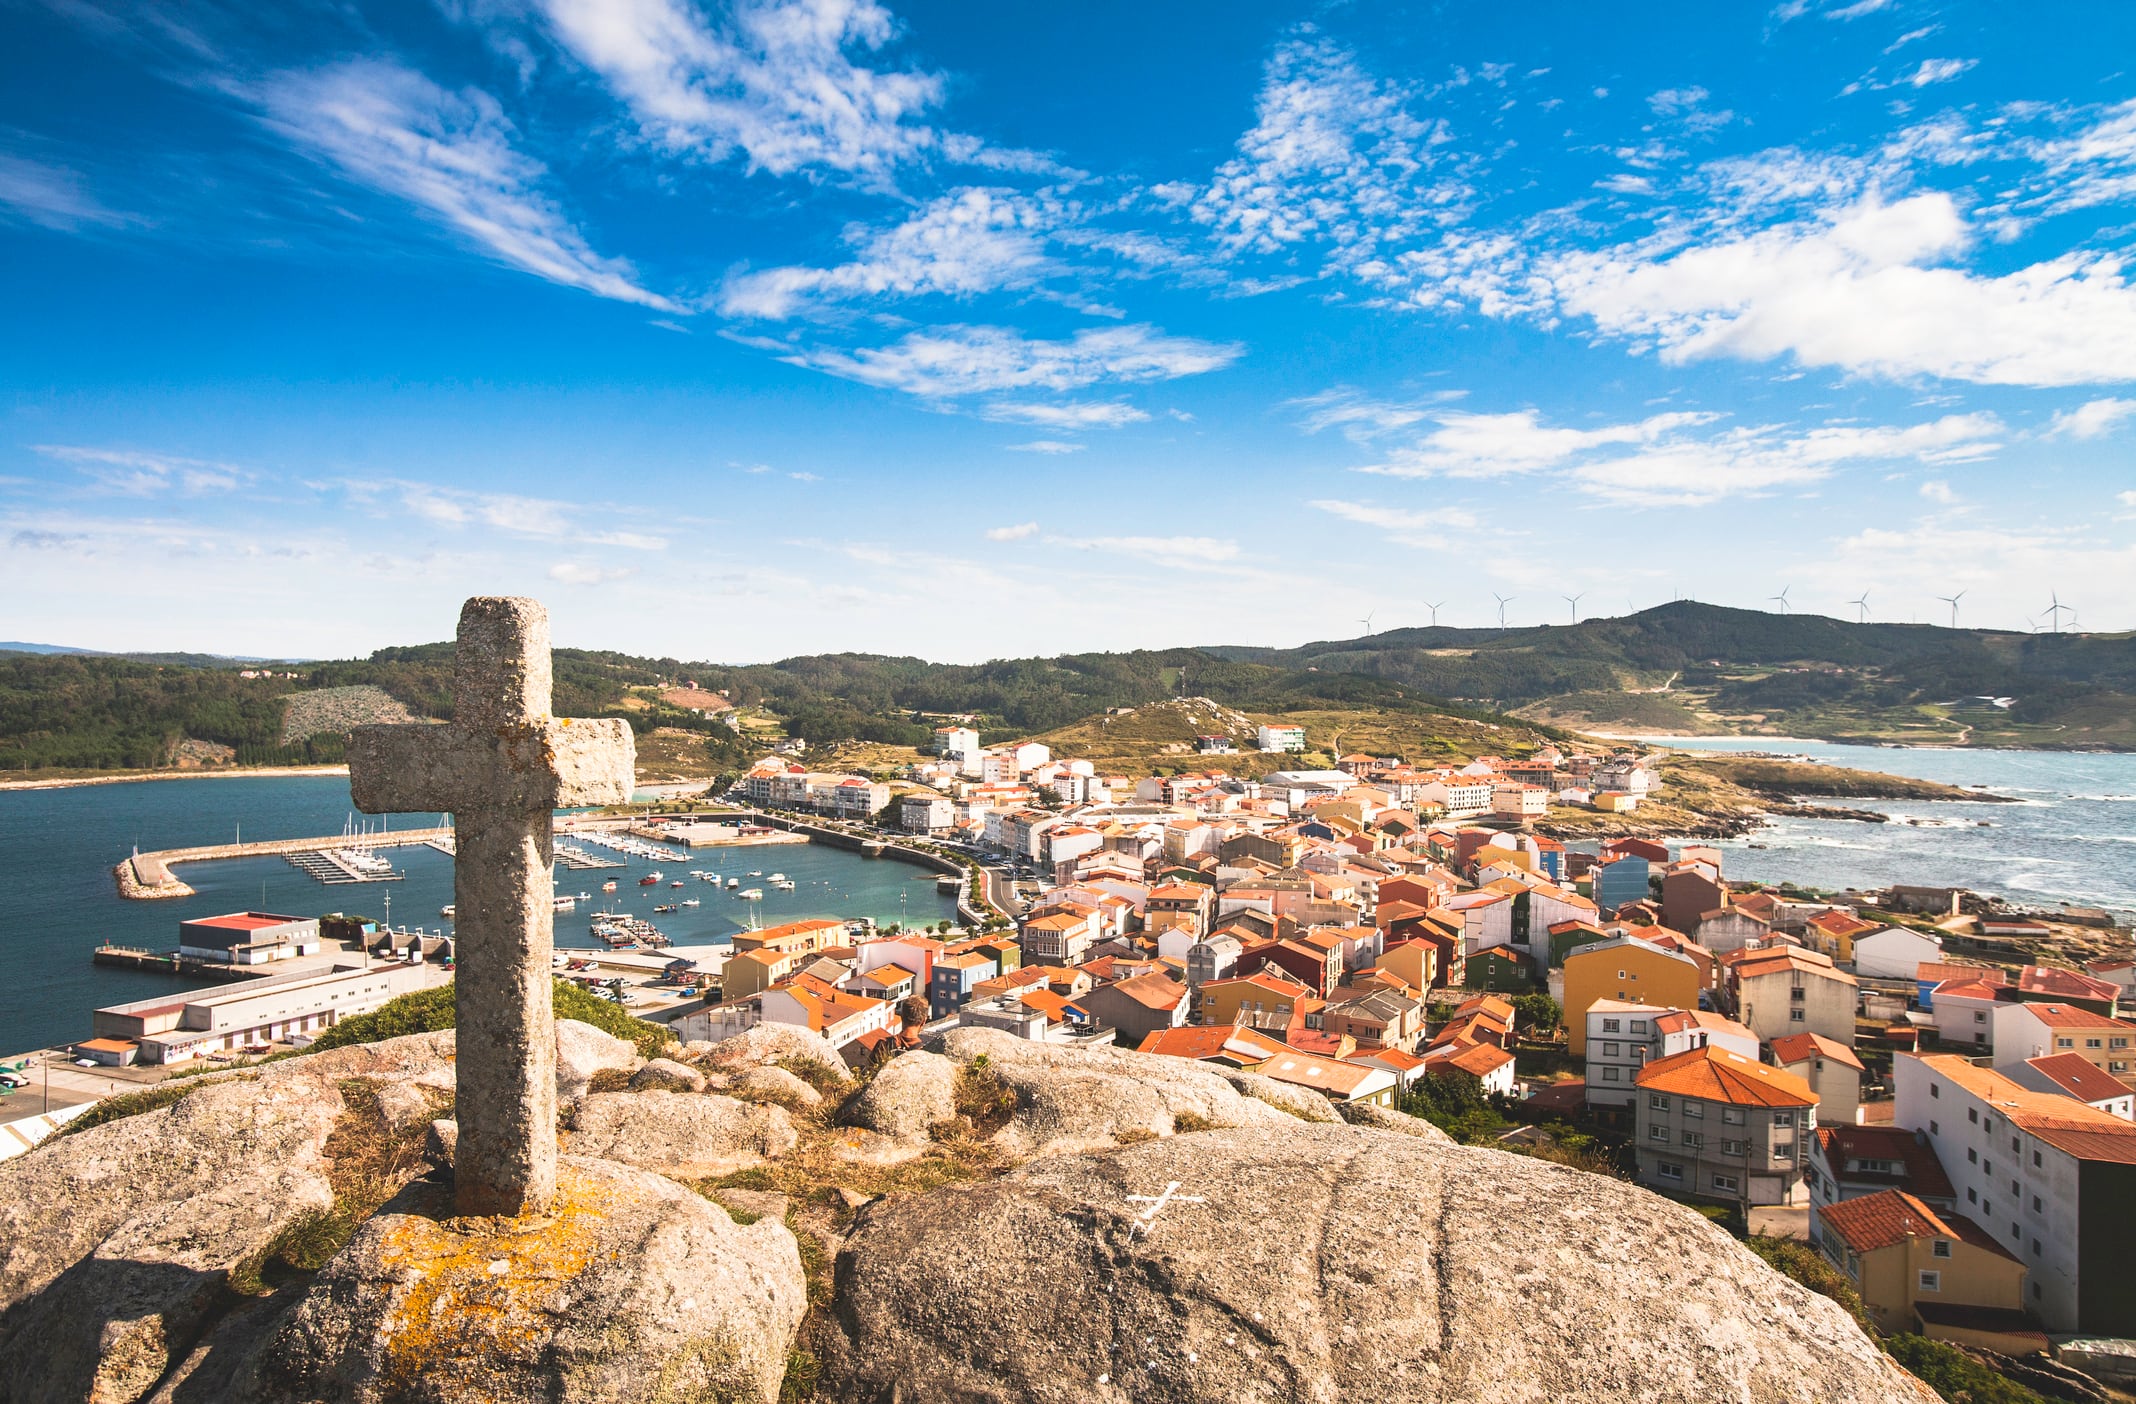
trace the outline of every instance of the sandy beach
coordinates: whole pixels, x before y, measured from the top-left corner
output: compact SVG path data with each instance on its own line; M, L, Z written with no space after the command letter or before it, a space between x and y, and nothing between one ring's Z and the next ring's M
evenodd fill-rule
M0 781L0 790L39 790L175 779L240 778L270 776L323 776L348 774L346 765L304 767L259 767L212 770L176 770L125 772L98 776Z

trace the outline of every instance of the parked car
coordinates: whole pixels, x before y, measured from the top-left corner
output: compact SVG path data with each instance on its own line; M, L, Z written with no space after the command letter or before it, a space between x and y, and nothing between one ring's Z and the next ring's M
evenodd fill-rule
M11 1089L18 1089L28 1085L28 1078L18 1073L0 1073L0 1087L5 1087Z

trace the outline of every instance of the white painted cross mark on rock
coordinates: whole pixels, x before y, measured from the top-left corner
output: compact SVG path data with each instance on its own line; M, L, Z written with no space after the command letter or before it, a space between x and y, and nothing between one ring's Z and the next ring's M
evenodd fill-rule
M1168 1183L1163 1192L1158 1196L1130 1195L1126 1199L1131 1203L1142 1203L1149 1206L1140 1212L1130 1232L1131 1238L1138 1233L1146 1235L1157 1217L1167 1205L1173 1202L1204 1203L1204 1197L1176 1194L1182 1183L1175 1180Z

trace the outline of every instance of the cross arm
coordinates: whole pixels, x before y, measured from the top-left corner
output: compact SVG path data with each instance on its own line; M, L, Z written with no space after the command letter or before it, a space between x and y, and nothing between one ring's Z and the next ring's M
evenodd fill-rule
M354 728L348 746L352 795L364 812L520 812L628 802L634 784L635 744L628 723L620 719L543 718L476 728L459 725L377 725Z

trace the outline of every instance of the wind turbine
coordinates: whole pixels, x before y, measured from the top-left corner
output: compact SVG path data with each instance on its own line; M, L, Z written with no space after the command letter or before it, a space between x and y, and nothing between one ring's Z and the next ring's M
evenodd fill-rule
M1493 593L1494 598L1497 602L1498 608L1498 620L1502 632L1506 627L1506 607L1518 597L1507 597Z
M1372 621L1376 614L1376 610L1371 612L1358 621L1363 625L1365 635L1369 636L1372 632Z
M1769 602L1778 602L1781 606L1781 613L1788 614L1792 611L1788 597L1793 586L1789 585L1775 596L1767 597Z
M1956 629L1958 618L1958 605L1963 596L1968 591L1962 590L1952 596L1946 597L1935 597L1940 601L1947 603L1951 606L1951 622L1950 627Z
M1867 603L1869 592L1865 590L1857 599L1847 602L1858 608L1858 623L1866 623Z
M1587 592L1582 592L1578 594L1560 597L1566 600L1571 607L1571 614L1572 622L1576 624L1578 619L1577 608L1579 602Z
M1436 603L1427 602L1427 607L1431 613L1431 627L1437 627L1437 612L1439 608L1443 607L1444 602Z
M2074 616L2075 612L2074 608L2060 604L2057 591L2050 591L2051 605L2046 614L2052 621L2052 630L2056 633L2060 633L2061 621L2061 615L2066 612Z

